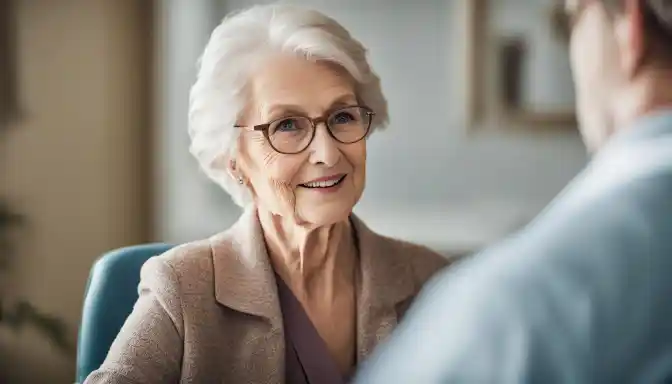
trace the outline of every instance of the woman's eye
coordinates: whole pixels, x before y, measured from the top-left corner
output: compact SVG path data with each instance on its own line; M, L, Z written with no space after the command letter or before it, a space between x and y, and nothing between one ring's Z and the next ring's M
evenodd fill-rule
M279 122L276 130L279 131L291 131L296 130L297 126L295 121L291 119L287 119L280 122Z
M341 124L352 122L355 119L353 115L347 112L340 112L334 116L333 121L334 123Z

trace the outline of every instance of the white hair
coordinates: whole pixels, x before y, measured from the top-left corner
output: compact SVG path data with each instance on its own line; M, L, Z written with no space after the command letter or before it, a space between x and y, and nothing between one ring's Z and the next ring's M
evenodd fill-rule
M229 161L236 158L236 146L240 130L233 127L246 105L244 90L251 74L251 68L270 53L291 53L310 60L334 63L348 72L356 82L356 95L359 101L373 110L375 114L370 133L386 126L388 121L387 102L382 93L379 77L370 69L364 46L350 35L339 23L319 12L294 6L275 4L258 6L227 16L214 30L200 60L197 78L190 91L189 124L188 130L191 140L190 150L207 176L229 193L236 204L243 206L251 202L251 196L247 188L236 181L227 170Z

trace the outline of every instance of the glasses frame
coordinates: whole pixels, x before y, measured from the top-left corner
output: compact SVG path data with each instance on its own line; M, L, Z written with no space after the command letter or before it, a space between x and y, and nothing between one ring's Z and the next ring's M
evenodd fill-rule
M375 113L373 110L366 106L360 105L351 105L349 106L341 107L327 112L321 116L314 118L299 115L287 116L275 119L267 123L252 126L252 130L257 131L261 131L269 144L276 152L283 154L297 154L306 150L315 138L318 124L324 123L328 133L336 142L343 144L353 144L359 142L367 136L370 130ZM272 143L269 136L269 128L274 123L293 118L303 118L309 120L313 128L310 139L302 149L294 152L287 152L278 150ZM358 140L347 142L342 141L335 137L328 122L329 117L337 113L352 108L359 108L364 110L369 119L364 135ZM233 128L249 128L250 126L236 124Z

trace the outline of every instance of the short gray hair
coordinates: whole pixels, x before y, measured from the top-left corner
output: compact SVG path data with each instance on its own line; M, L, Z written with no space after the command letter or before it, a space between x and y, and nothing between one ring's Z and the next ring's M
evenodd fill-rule
M227 16L214 30L200 60L197 78L190 91L189 122L188 130L191 140L190 150L207 176L229 193L236 204L243 206L252 201L249 190L231 177L227 170L229 161L236 156L239 131L233 127L245 107L244 89L251 75L250 67L272 52L293 53L310 60L334 63L348 72L356 82L356 93L360 102L374 110L376 114L372 123L371 132L385 127L388 122L387 102L382 93L379 77L373 72L368 63L364 46L336 21L317 11L289 5L274 4L258 6Z

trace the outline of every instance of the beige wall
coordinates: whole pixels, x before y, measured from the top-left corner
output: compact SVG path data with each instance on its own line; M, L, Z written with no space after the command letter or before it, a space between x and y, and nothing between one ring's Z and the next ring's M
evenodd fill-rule
M146 203L149 149L148 69L150 18L149 1L123 0L21 0L17 3L19 83L25 119L3 140L0 189L2 195L10 195L30 221L27 239L20 244L17 262L11 275L12 291L29 299L43 310L61 316L71 328L71 339L75 341L86 279L93 260L104 251L123 245L145 241L148 233L149 214ZM74 381L74 358L61 357L31 331L20 336L10 335L3 329L0 350L14 350L12 360L23 359L21 376L31 382L65 383Z

